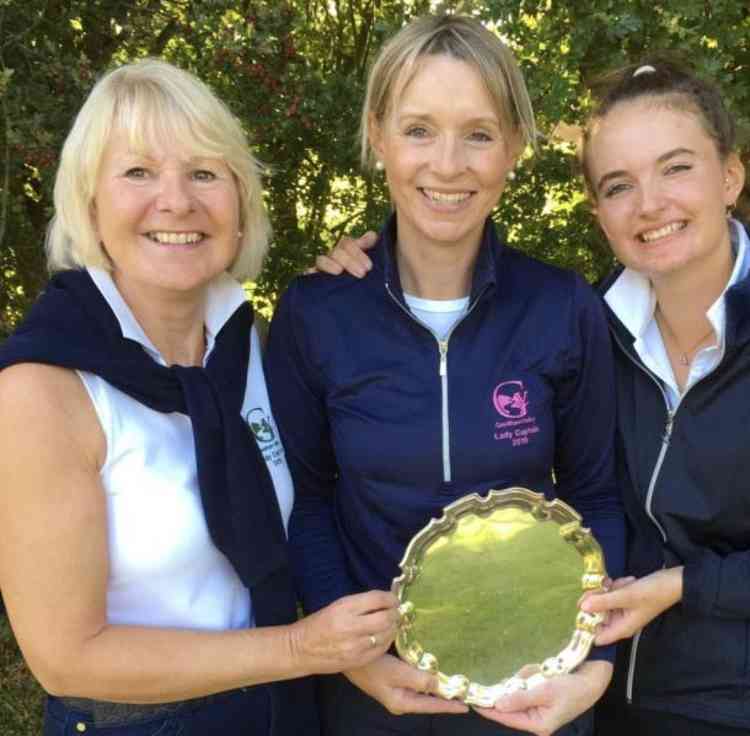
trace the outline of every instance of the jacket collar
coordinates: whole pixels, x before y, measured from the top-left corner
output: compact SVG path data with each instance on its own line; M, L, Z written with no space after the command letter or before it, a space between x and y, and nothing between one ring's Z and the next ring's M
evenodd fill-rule
M740 237L744 237L745 245L748 250L745 257L744 272L739 279L726 293L726 333L727 345L750 343L750 230L746 224L738 223Z
M620 266L604 279L599 288L605 302L611 325L621 344L631 346L645 330L653 316L655 298L648 279L636 271ZM725 344L729 347L750 341L750 234L745 226L737 221L732 221L733 233L733 242L737 251L737 261L730 280L732 284L710 309L714 316L712 323L718 318L719 307L726 312L720 319L724 326ZM723 305L718 304L723 299Z
M472 284L470 296L470 304L474 303L490 286L494 287L497 281L497 271L505 246L498 236L493 221L488 217L485 224L472 278ZM386 287L401 304L406 307L396 260L397 224L396 214L392 213L380 234L372 255L374 270L382 273Z

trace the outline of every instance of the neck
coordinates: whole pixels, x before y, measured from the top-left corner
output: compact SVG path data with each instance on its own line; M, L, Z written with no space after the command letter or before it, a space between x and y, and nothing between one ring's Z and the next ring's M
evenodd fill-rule
M140 287L134 288L129 282L119 279L114 272L112 275L120 293L145 333L163 357L167 365L198 366L202 365L205 352L205 289L199 294L165 293L160 291L158 295Z
M396 247L396 256L402 288L406 292L418 297L426 299L445 300L466 297L471 291L472 276L479 248L479 243L471 250L446 247L444 248L403 243L399 240Z
M701 267L687 270L652 279L659 310L668 323L669 327L681 345L687 345L705 335L710 326L706 313L711 306L725 290L733 268L733 256L729 239L724 246L718 249L712 254L711 261L697 264Z

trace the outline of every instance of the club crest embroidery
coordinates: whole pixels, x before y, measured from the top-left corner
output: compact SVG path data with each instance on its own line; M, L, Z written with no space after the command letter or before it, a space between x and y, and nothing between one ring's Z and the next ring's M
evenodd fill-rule
M529 393L524 384L521 380L508 380L497 385L492 394L492 402L496 411L504 421L495 421L494 440L508 442L512 447L526 446L539 430L535 417L529 415L530 403Z
M262 408L255 408L247 413L246 420L248 425L255 436L258 443L263 444L274 441L275 435L274 431L268 418Z

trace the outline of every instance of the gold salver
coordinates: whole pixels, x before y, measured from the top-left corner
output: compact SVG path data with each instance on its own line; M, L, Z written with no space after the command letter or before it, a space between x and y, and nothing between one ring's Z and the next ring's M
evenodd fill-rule
M581 516L562 500L547 501L543 495L521 487L490 491L487 495L470 494L447 506L441 519L434 519L410 541L400 565L402 572L391 587L400 600L401 621L395 644L400 656L415 667L438 674L440 696L450 699L455 698L472 705L490 707L501 696L519 689L531 688L553 676L569 672L586 659L602 616L579 611L578 602L584 591L601 589L606 576L602 550L588 528L581 527Z

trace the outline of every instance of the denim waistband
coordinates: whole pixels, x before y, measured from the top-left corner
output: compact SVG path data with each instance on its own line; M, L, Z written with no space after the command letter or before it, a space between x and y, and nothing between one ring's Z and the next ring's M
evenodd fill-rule
M121 703L84 698L70 697L55 697L64 707L85 715L98 727L128 725L170 716L178 712L194 710L219 699L248 692L262 686L256 686L237 689L191 699L166 703L143 704Z

